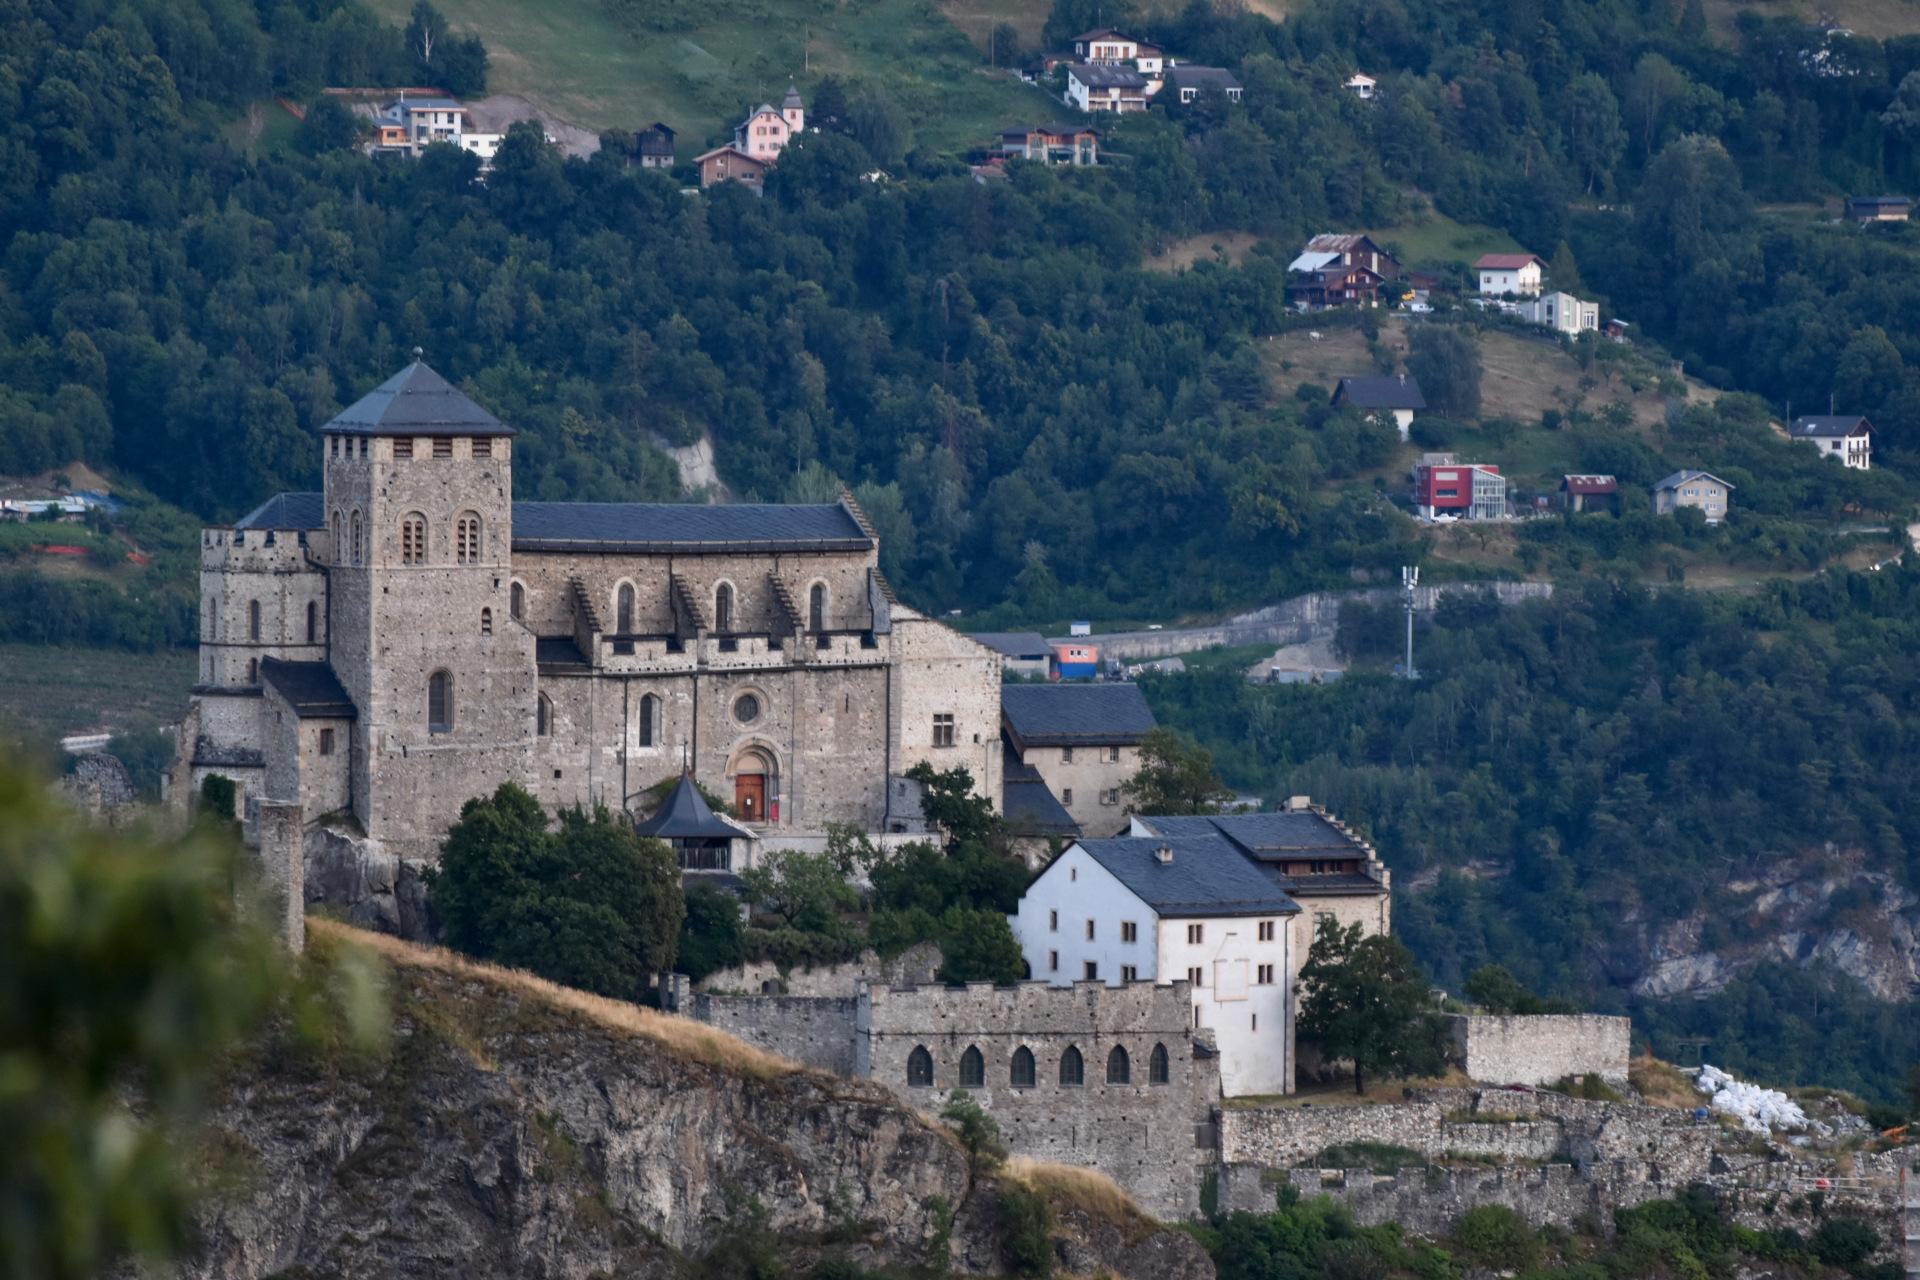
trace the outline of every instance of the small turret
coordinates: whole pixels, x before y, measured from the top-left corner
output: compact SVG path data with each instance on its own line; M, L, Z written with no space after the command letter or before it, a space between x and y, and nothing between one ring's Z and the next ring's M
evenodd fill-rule
M799 133L804 127L804 103L796 86L790 82L789 88L783 100L781 114L792 132Z

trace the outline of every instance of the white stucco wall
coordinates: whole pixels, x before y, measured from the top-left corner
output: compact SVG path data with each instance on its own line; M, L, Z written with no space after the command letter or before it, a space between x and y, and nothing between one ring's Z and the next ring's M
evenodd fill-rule
M1215 1030L1223 1092L1229 1096L1290 1093L1293 1087L1292 935L1287 916L1164 920L1076 844L1068 848L1028 890L1011 922L1034 979L1064 986L1085 978L1085 963L1096 963L1099 981L1120 985L1124 965L1134 965L1138 981L1173 982L1187 977L1189 968L1202 969L1202 983L1191 991L1197 1026ZM1260 942L1258 925L1263 919L1273 922L1273 941ZM1260 964L1273 965L1273 982L1264 985L1256 981ZM1122 942L1122 922L1136 924L1136 942ZM1201 925L1201 942L1188 944L1188 925ZM1094 938L1087 938L1087 921L1094 923Z

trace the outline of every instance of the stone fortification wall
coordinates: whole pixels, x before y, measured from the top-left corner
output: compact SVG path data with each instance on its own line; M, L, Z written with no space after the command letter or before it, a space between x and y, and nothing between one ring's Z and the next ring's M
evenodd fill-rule
M857 1073L875 1079L930 1114L941 1110L954 1090L963 1086L995 1117L1011 1152L1103 1171L1155 1215L1187 1217L1197 1209L1202 1164L1211 1161L1210 1115L1219 1091L1217 1063L1209 1046L1196 1044L1190 1026L1190 995L1184 983L1110 986L1082 982L1066 988L1031 982L1008 988L976 983L962 988L872 986L859 1002L856 1035ZM979 1084L967 1084L961 1073L969 1049L979 1051L982 1073ZM1023 1050L1033 1058L1032 1084L1016 1083L1015 1064ZM927 1084L911 1073L916 1051L923 1051L932 1071ZM1166 1082L1154 1081L1155 1048L1165 1050ZM1062 1067L1076 1055L1081 1066L1077 1083Z
M779 995L821 997L854 997L863 984L881 984L892 987L934 984L943 957L937 943L922 942L887 960L871 950L840 964L785 970L772 961L755 961L713 972L692 985L694 991L719 995Z
M680 1006L680 1012L730 1033L747 1042L806 1065L848 1076L855 1075L855 1019L858 1000L851 997L766 996L719 996L692 992Z
M1630 1049L1630 1019L1597 1015L1452 1015L1449 1019L1454 1053L1469 1077L1481 1083L1546 1085L1570 1076L1597 1075L1610 1081L1626 1082Z

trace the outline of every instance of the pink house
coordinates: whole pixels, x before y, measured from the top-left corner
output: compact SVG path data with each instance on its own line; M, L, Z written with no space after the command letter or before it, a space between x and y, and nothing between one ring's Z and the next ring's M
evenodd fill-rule
M804 105L797 88L791 85L779 110L764 103L753 110L745 120L735 128L734 148L753 158L767 162L773 161L791 138L804 128Z

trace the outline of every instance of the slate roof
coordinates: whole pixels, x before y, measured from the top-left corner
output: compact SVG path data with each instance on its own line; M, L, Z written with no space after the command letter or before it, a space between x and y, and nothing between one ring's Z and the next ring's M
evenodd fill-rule
M1337 262L1341 256L1339 252L1319 250L1310 250L1300 254L1289 265L1289 272L1315 272Z
M1385 894L1384 885L1363 871L1284 875L1275 864L1287 858L1338 857L1370 861L1371 853L1358 839L1336 827L1324 814L1310 811L1194 816L1137 816L1134 820L1160 836L1181 839L1216 835L1226 839L1247 857L1256 861L1282 890L1298 894L1351 896Z
M360 436L425 435L512 436L516 431L505 425L421 361L417 359L321 427L322 433Z
M514 551L695 551L747 546L758 552L805 550L870 550L872 541L843 504L648 504L517 502L512 505ZM325 527L322 493L277 494L236 523L235 528L311 530Z
M1216 835L1192 837L1126 837L1078 841L1077 845L1162 917L1209 917L1292 914L1301 910L1267 873L1252 863L1229 841ZM1154 852L1163 845L1172 850L1172 861L1161 863Z
M1159 835L1177 837L1223 836L1254 858L1294 856L1316 853L1366 857L1366 851L1353 837L1340 831L1324 815L1310 811L1298 812L1180 816L1141 816L1135 819Z
M1157 723L1139 687L1130 683L1005 685L1001 690L1001 720L1018 748L1049 745L1125 745L1138 743Z
M323 493L301 493L295 492L275 495L235 523L235 529L310 530L324 528Z
M1795 439L1843 438L1862 431L1871 432L1871 425L1863 415L1804 415L1795 419L1788 430Z
M1033 766L1024 764L1010 750L1004 753L1002 808L1008 831L1015 836L1057 836L1073 838L1080 834L1080 827L1061 804Z
M838 503L806 505L516 502L513 506L513 549L517 551L690 551L750 547L756 551L869 550L874 543L844 505Z
M1046 639L1039 634L1031 632L1019 633L971 633L968 638L1009 658L1028 660L1044 660L1049 658L1051 650Z
M262 682L276 691L301 719L357 719L357 709L329 665L322 661L290 661L269 657L261 660L260 671Z
M1115 65L1099 64L1073 64L1069 69L1071 76L1090 88L1144 89L1148 82L1146 77L1134 69Z
M1359 409L1424 410L1427 405L1417 379L1403 375L1361 375L1341 378L1334 392L1333 403L1350 405Z
M1239 89L1243 86L1230 72L1223 68L1182 63L1168 70L1166 80L1177 88L1181 86L1224 89Z
M789 88L783 98L783 108L803 108L804 104L796 85L790 82Z
M653 815L635 823L636 835L667 840L753 838L751 831L714 812L700 793L690 774L684 773Z
M1702 479L1710 479L1731 491L1735 487L1708 472L1695 469L1683 469L1672 474L1655 483L1651 488L1656 491L1671 489Z

